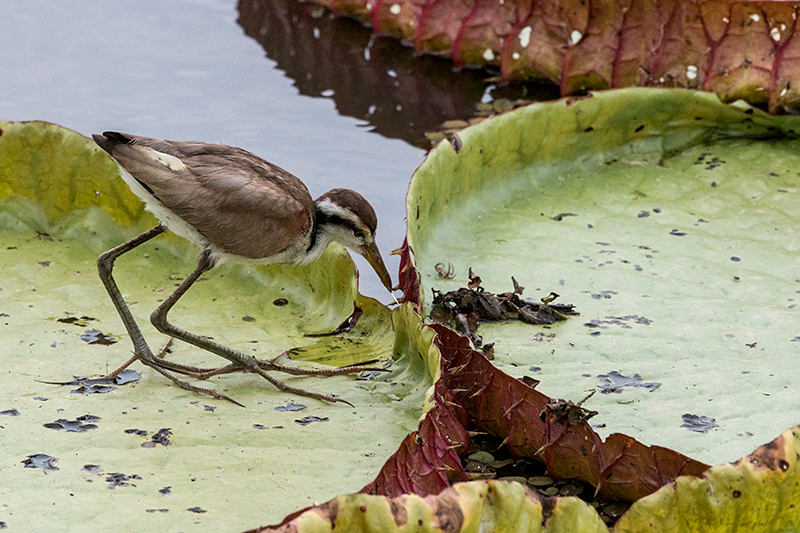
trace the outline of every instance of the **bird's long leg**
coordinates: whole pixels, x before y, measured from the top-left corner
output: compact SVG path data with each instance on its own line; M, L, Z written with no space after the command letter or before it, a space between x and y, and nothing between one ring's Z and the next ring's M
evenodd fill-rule
M283 366L271 361L260 361L254 357L211 340L179 328L170 323L167 318L168 313L174 305L196 281L199 277L214 266L210 249L205 249L200 254L196 268L180 285L177 289L164 300L151 315L151 322L160 332L194 345L227 359L244 370L258 374L271 383L279 390L334 403L335 402L349 403L335 396L308 391L289 386L277 379L267 374L265 370L276 370L292 374L313 375L332 375L340 369L329 371L308 371ZM221 373L227 373L229 367L222 367L226 371Z
M134 355L120 367L100 379L113 379L134 362L138 360L165 376L183 389L209 395L215 398L228 400L239 405L239 403L227 396L213 389L204 388L195 386L167 372L152 353L121 294L112 274L114 262L118 257L168 230L164 225L160 224L138 236L100 255L97 262L99 276L113 302L134 345Z
M256 359L258 365L264 370L271 370L293 375L327 377L365 372L388 372L389 369L357 365L325 369L308 369L297 367L281 365L275 362L282 354L270 360L265 360ZM232 363L222 367L214 368L201 368L162 360L157 363L164 368L196 379L205 380L218 375L250 371L237 363Z
M115 376L136 360L141 358L152 360L153 355L120 292L112 274L114 263L117 258L127 252L148 241L167 230L165 226L160 224L138 236L100 255L97 261L99 275L134 345L134 357L108 376Z

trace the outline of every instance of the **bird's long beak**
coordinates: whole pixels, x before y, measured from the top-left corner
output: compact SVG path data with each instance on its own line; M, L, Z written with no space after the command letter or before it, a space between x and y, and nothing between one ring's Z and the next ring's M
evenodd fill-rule
M391 292L392 290L392 284L391 277L387 270L381 255L375 243L361 247L361 255L363 255L378 275L383 285Z

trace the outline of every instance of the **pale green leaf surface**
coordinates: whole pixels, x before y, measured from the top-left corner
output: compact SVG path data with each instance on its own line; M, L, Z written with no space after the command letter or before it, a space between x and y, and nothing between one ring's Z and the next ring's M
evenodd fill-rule
M596 93L592 98L534 105L493 119L461 132L463 147L458 154L446 142L438 146L414 175L408 196L409 236L428 300L431 287L445 291L465 285L469 266L483 278L483 288L498 293L512 290L511 275L527 288L524 296L540 298L555 290L561 303L574 303L581 315L547 329L518 323L482 324L478 332L495 345L496 366L513 375L530 375L542 381L537 389L551 396L579 400L602 383L598 376L613 371L661 385L657 390L627 387L621 393L596 394L583 406L600 412L592 421L601 433L623 432L646 443L668 447L710 464L735 460L800 421L796 384L800 373L798 311L800 280L797 206L800 199L800 145L792 133L800 130L798 118L773 118L759 111L720 104L713 95L686 91L635 90ZM720 428L700 434L681 427L683 413L713 417ZM452 280L438 279L435 264L453 264L457 276ZM557 222L550 217L572 212ZM603 327L587 327L594 319Z
M241 407L182 390L139 363L142 380L107 394L71 395L72 386L55 386L36 382L69 380L72 375L98 375L114 369L131 355L132 345L96 273L96 255L156 223L89 140L56 126L39 123L0 123L0 243L0 368L0 411L16 409L20 416L0 416L0 518L14 531L97 530L189 530L240 531L268 521L276 522L290 512L341 493L357 491L372 479L403 437L416 426L431 379L424 365L408 363L414 343L394 344L390 312L381 304L358 294L355 267L344 249L333 245L320 260L304 268L257 267L226 264L204 275L170 314L174 323L262 358L274 357L289 348L306 347L292 358L298 366L311 357L340 365L393 357L397 371L370 381L356 381L354 376L303 378L275 375L297 387L339 395L356 406L334 405L275 391L264 379L248 374L228 374L198 384L215 387L246 405ZM154 239L117 260L114 274L151 348L157 350L166 339L149 324L149 314L177 283L193 269L198 251L175 236ZM179 342L168 357L177 362L210 367L227 364L225 360ZM82 433L68 433L42 427L59 419L73 420L87 414L100 417L98 428ZM332 330L352 312L354 301L365 311L354 330L343 337L308 338L302 335ZM25 468L21 461L39 452L57 457L57 471ZM112 346L88 345L79 336L90 327L120 338ZM170 446L140 447L162 428L171 428ZM105 477L114 472L141 477L111 490ZM91 318L84 327L56 321L69 316ZM304 411L278 412L288 401L308 406ZM329 419L303 426L294 422L307 415ZM102 474L82 470L86 464L99 465ZM124 433L128 429L146 430L147 437ZM276 299L287 299L287 305L274 305ZM171 486L169 495L158 491ZM186 511L198 507L206 513Z
M797 531L800 526L800 469L800 428L795 427L788 430L772 442L733 464L723 464L710 468L702 478L680 477L675 482L636 502L615 526L615 533L651 532L680 533L701 530L705 533L724 533L736 531L746 531L750 533L779 533Z

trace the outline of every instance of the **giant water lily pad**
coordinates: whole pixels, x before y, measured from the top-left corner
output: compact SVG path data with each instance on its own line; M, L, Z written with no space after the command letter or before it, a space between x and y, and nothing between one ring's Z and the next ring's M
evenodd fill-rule
M495 342L496 365L515 376L530 375L543 382L538 388L550 396L578 400L599 389L584 406L600 413L592 420L602 435L620 431L648 444L666 446L710 464L734 460L797 422L798 401L793 389L800 372L793 354L800 350L796 303L800 286L798 277L796 205L800 191L799 120L775 118L748 107L723 105L712 95L688 91L627 90L596 94L589 98L534 105L462 131L460 153L445 142L433 151L414 176L408 196L409 244L421 275L422 296L430 301L431 288L449 290L465 285L469 267L483 278L483 288L498 293L512 290L511 276L527 289L523 296L540 298L556 291L562 302L574 304L580 316L544 329L518 323L482 324L479 331L487 342ZM683 426L685 414L715 420L707 432L691 431ZM456 277L449 281L436 272L439 263L452 265ZM609 386L614 379L648 386Z
M522 531L534 533L572 532L599 533L607 531L594 509L577 498L546 498L518 483L498 481L481 481L457 484L434 496L422 497L412 494L391 498L361 494L341 496L323 505L306 511L278 526L253 531L265 531L311 533L339 530L351 532L449 531L456 532L487 531Z
M394 358L393 373L358 382L355 375L330 378L284 378L294 386L341 396L356 406L333 405L276 391L261 378L247 374L227 374L198 384L215 387L244 404L245 408L182 390L142 365L133 365L143 379L126 385L110 384L93 394L78 393L79 386L55 386L37 382L103 374L131 357L131 343L96 273L96 255L156 223L121 181L111 160L87 138L49 123L0 123L0 267L0 329L3 338L0 411L19 414L0 417L0 468L3 472L3 521L13 530L52 531L90 522L105 531L135 527L181 531L198 524L205 529L240 531L271 517L276 521L299 506L363 487L374 475L399 442L417 424L432 377L423 362L429 351L415 352L420 343L395 343L390 314L380 302L358 295L356 270L346 251L333 245L319 261L305 268L256 267L227 264L208 272L170 314L176 324L265 359L295 347L290 364L308 365L311 358L341 365L373 360L379 366ZM167 234L118 259L114 274L154 352L166 339L149 326L149 313L195 265L197 249ZM167 356L172 361L209 367L225 364L225 360L178 342ZM340 337L307 337L303 334L331 331L353 312L354 303L364 311L354 330ZM37 464L53 465L58 470L34 468ZM45 463L34 458L46 455L55 458Z

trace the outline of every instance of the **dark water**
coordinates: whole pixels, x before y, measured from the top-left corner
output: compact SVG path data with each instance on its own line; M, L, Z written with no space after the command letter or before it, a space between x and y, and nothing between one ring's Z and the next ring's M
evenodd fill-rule
M358 190L374 203L380 219L378 242L395 279L398 261L388 253L401 245L405 231L404 197L411 174L422 161L428 144L423 134L445 120L469 116L477 102L490 99L496 87L484 81L486 73L468 70L453 72L447 60L417 57L391 39L375 38L356 21L332 18L322 8L289 0L155 0L54 2L42 0L4 0L0 5L0 120L47 120L88 135L108 129L178 140L200 140L244 147L289 170L305 181L314 197L338 185ZM388 296L367 264L358 258L362 291L387 302Z

